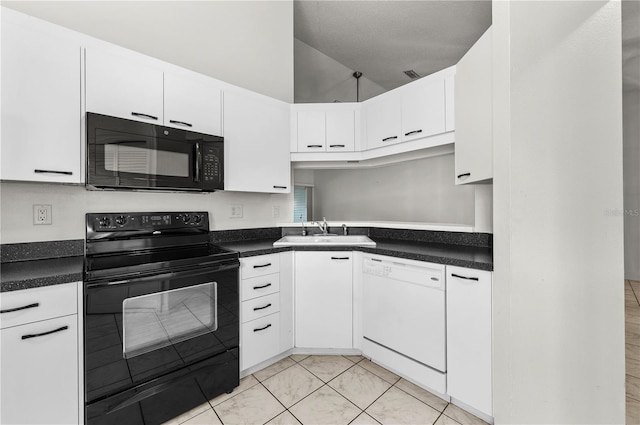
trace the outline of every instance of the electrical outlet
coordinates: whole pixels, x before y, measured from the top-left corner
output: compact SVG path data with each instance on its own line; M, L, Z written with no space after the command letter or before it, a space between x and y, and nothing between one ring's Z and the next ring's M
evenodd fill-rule
M230 218L242 218L243 216L243 206L241 205L231 205L230 216Z
M272 218L279 218L280 216L280 206L278 205L274 205L272 208Z
M33 205L33 221L34 225L52 225L52 205L37 204L39 205Z

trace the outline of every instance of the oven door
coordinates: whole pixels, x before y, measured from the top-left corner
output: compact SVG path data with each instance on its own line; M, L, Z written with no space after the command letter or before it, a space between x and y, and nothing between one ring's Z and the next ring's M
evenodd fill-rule
M148 414L157 414L163 403L154 405L145 399L157 395L166 390L174 391L187 381L196 379L207 400L215 392L227 391L237 386L238 372L237 354L239 339L238 261L234 260L211 267L193 267L189 270L164 272L160 274L108 280L85 282L84 307L85 400L87 404L87 420L112 413L127 407L134 407L133 411L144 411L143 405L147 405ZM229 375L222 384L223 389L206 389L208 374L218 375L221 367L230 368ZM184 397L189 391L180 391Z

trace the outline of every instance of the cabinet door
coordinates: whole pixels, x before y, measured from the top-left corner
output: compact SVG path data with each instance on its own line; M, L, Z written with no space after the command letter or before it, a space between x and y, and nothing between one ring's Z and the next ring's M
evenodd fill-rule
M455 184L461 184L483 181L492 178L492 154L493 150L492 117L492 48L491 27L485 33L460 60L456 66L455 89L455 106L456 124L455 132Z
M355 110L326 110L326 152L353 152L355 147Z
M1 38L2 59L1 64L1 128L2 151L0 179L15 180L72 183L80 183L84 181L82 173L80 92L81 50L80 44L63 35L59 35L56 29L49 30L46 26L15 15L12 11L3 9L2 13Z
M399 91L395 90L378 96L365 102L364 107L366 118L366 128L367 132L366 139L366 148L371 149L389 145L401 142L401 99Z
M163 125L163 71L130 54L123 56L95 49L86 49L86 111L128 119Z
M289 193L291 189L289 137L290 133L289 122L290 116L288 104L280 101L255 94L237 91L226 91L224 95L225 178L225 190L237 191L277 193Z
M326 148L325 139L326 141L326 134L325 111L297 111L297 124L298 152L324 152Z
M352 348L352 252L295 252L295 343L296 347L317 348Z
M442 78L430 79L427 77L404 89L402 95L402 141L408 141L446 132L445 131L445 83Z
M492 417L492 323L491 290L492 276L491 272L457 267L447 266L447 289L446 293L447 307L447 391L449 395Z
M207 134L221 135L221 91L214 81L207 81L201 80L196 77L190 78L188 76L165 72L164 77L164 125Z
M79 423L78 390L78 350L77 315L71 315L4 329L0 331L1 343L1 367L0 384L2 388L1 397L0 422L4 424L67 424Z
M455 130L455 76L450 76L445 79L445 121L446 125L445 131L447 132Z
M280 313L276 313L251 321L242 324L241 333L241 370L245 370L280 353Z

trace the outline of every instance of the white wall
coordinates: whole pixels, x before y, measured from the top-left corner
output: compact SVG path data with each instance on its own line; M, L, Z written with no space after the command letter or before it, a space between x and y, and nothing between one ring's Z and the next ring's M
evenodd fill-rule
M356 102L356 80L353 76L354 71L314 48L295 38L294 47L295 80L294 85L295 103L330 103L335 101L346 102ZM359 100L363 101L382 93L386 90L363 75L359 82Z
M624 242L625 252L625 275L626 279L640 280L640 118L640 90L628 90L623 93L624 117L624 204L624 211L619 213L624 214L625 238Z
M2 5L186 68L256 92L288 102L293 102L293 0L263 1L218 1L2 1Z
M417 222L436 223L474 224L474 187L468 185L454 186L454 156L451 154L411 161L398 164L367 169L325 170L315 170L314 175L314 218L326 217L330 220L347 220Z
M0 243L10 243L75 239L85 239L85 214L90 212L181 211L207 211L210 215L210 230L232 229L276 226L276 222L290 221L293 214L293 194L265 194L234 192L217 192L205 194L108 191L87 191L83 186L9 182L2 182L0 186L0 214L2 219L0 230ZM32 204L52 204L53 225L33 225ZM231 205L243 205L243 218L230 218ZM272 217L272 206L280 206L280 218Z
M622 208L622 128L620 3L596 1L564 2L498 2L493 2L494 50L494 271L493 300L494 330L494 411L497 424L554 423L625 423L625 366L623 272L623 219L606 213L610 209Z

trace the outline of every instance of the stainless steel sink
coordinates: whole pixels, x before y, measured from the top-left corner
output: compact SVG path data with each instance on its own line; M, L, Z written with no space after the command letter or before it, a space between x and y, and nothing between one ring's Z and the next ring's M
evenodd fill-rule
M289 235L281 238L273 244L274 247L289 246L360 246L375 247L376 243L366 236L362 235L325 235L311 235L307 236Z

